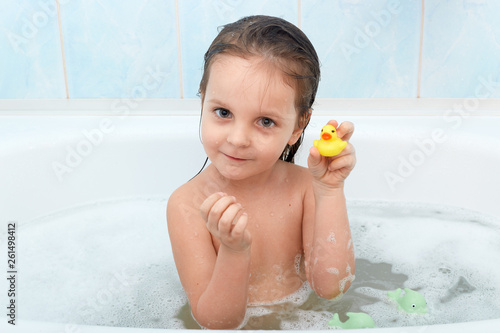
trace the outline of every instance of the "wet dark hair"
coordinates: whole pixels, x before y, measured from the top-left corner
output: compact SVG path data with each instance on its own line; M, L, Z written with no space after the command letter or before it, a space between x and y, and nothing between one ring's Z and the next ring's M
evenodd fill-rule
M280 18L260 15L246 17L222 27L206 53L204 57L204 69L199 89L199 94L203 101L210 74L211 64L218 55L224 54L242 57L258 56L269 62L283 72L287 82L296 90L295 106L298 113L299 128L305 129L309 121L320 78L320 66L317 54L312 44L304 33L294 25ZM280 158L281 160L293 163L295 154L300 146L303 139L303 133L293 146L287 144Z

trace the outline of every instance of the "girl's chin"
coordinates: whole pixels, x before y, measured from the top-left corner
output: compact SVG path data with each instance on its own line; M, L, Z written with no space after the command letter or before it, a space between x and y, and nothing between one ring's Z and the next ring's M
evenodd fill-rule
M246 179L256 175L257 173L255 169L250 166L233 166L226 163L219 163L215 162L214 165L218 172L221 176L228 180L232 180L237 181Z
M243 180L253 175L246 173L245 173L240 170L229 170L219 169L219 173L225 178L229 180L240 181L238 180Z

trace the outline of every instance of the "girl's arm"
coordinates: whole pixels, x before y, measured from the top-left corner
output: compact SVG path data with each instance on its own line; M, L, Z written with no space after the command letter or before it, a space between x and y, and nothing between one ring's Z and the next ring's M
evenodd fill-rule
M353 146L349 142L345 149L337 156L328 158L320 155L316 147L311 147L308 161L309 169L313 177L311 186L306 194L304 206L304 247L306 258L306 271L309 283L319 296L330 299L342 295L349 287L354 278L355 268L353 247L346 207L346 201L344 193L344 181L354 167L356 160ZM346 122L339 127L337 133L346 142L352 135L354 128L352 123ZM337 123L333 121L328 122L337 128Z
M235 202L234 198L217 193L210 196L202 203L201 211L189 206L185 202L192 202L190 197L175 193L170 197L167 209L167 218L173 253L180 279L188 297L193 315L201 326L214 329L235 328L239 326L244 318L246 310L250 267L250 235L246 228L247 216L241 213L241 207ZM211 232L222 242L217 254L212 242Z

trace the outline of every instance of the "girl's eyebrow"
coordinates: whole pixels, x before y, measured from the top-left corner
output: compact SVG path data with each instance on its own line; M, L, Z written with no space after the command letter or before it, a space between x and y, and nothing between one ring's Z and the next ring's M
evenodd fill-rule
M270 117L268 118L284 119L290 117L290 114L287 112L278 108L270 108L268 109L261 109L260 112L261 116Z
M276 111L270 110L261 110L260 112L260 116L263 117L274 119L283 119L284 117L282 114Z
M227 105L227 104L223 102L218 99L215 98L211 98L205 101L208 103L213 104L229 109L231 108Z
M274 119L282 119L286 118L279 110L271 109L261 109L260 111L259 109L260 117L264 117ZM227 104L216 98L210 98L206 100L206 103L213 104L229 110L233 109Z

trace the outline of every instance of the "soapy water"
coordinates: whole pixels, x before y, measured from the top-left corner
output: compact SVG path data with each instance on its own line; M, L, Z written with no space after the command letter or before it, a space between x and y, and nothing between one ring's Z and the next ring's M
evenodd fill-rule
M477 213L455 208L404 203L374 202L351 202L348 207L356 257L356 278L351 287L340 300L322 300L305 284L299 291L272 305L249 307L244 329L327 329L334 312L338 312L342 321L347 320L345 312L364 312L370 314L378 327L442 324L498 318L500 313L500 268L496 263L500 254L500 221ZM64 210L32 221L21 223L18 228L19 286L18 303L22 308L22 319L76 324L133 327L166 328L200 328L192 317L187 299L180 283L172 257L165 217L166 198L136 199L94 203ZM397 306L387 298L387 291L405 287L417 290L425 296L429 310L427 315L410 315L397 310Z

